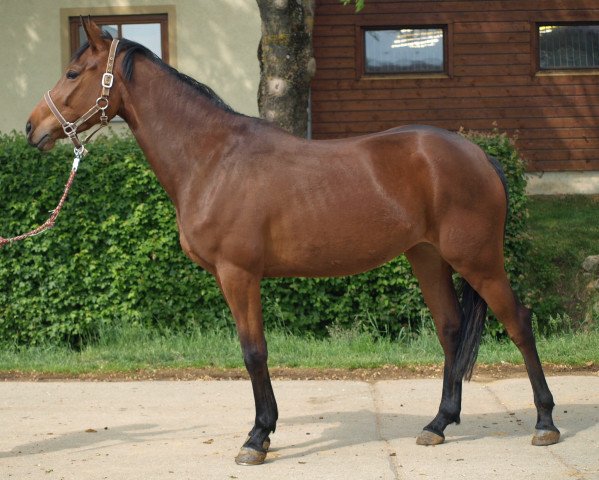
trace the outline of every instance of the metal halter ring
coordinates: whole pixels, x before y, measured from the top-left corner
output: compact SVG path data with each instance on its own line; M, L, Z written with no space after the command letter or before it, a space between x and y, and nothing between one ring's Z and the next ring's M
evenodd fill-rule
M103 97L98 97L96 101L96 105L100 110L104 111L108 107L109 103L108 99L106 97L102 96ZM101 103L104 102L104 104L102 107Z
M80 158L84 156L86 152L85 146L81 145L80 147L76 147L74 148L74 152L75 156Z

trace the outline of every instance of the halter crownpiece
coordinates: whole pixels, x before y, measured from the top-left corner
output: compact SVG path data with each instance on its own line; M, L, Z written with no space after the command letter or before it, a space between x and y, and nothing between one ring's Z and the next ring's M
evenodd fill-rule
M79 118L73 122L68 122L60 112L54 103L48 90L44 95L44 99L50 109L61 125L65 134L69 137L75 147L75 161L72 168L76 170L78 165L78 161L88 153L84 145L102 128L108 124L108 118L106 113L109 103L108 99L114 79L113 70L116 55L116 51L119 41L118 39L113 39L109 51L106 70L101 79L101 95L96 99L96 103L84 114ZM83 142L79 140L77 133L78 128L98 112L100 112L100 126L90 134Z

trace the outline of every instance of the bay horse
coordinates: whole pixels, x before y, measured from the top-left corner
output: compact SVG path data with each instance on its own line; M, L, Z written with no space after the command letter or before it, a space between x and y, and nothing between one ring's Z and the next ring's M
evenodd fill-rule
M105 120L120 115L127 123L175 208L181 247L190 259L214 275L235 320L244 360L252 384L255 403L255 423L235 460L240 464L263 464L279 414L269 375L259 287L263 277L316 277L349 275L367 271L405 252L432 315L445 358L441 403L437 414L417 438L418 445L442 444L447 424L460 422L462 380L471 378L488 304L523 355L532 387L537 414L533 445L554 445L561 436L552 419L553 402L535 345L530 311L519 303L511 288L504 267L503 241L508 203L505 181L499 166L479 148L458 134L427 126L407 126L348 139L317 141L296 138L262 120L234 113L210 88L174 70L136 42L121 40L118 46L90 20L82 20L89 42L76 53L62 78L33 111L25 127L30 145L49 151L56 141L80 127L83 131L101 122L95 113L85 113L103 88L98 103ZM459 296L451 279L454 271L463 277L463 292ZM61 129L63 119L71 128Z

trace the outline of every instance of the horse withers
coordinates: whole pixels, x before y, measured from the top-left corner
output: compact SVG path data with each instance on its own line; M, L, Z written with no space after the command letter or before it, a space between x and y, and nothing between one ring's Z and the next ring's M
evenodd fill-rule
M255 423L236 460L240 464L263 463L279 416L269 375L259 287L262 277L315 277L349 275L369 270L405 252L432 314L445 357L442 394L438 413L417 438L419 445L443 443L446 425L460 420L462 380L472 374L488 304L523 355L533 391L538 420L531 443L546 446L558 442L559 432L552 420L553 401L536 349L529 310L520 304L511 289L504 267L503 240L508 201L500 168L478 147L457 134L431 127L409 126L343 140L313 141L297 138L261 120L235 113L208 87L172 69L140 44L125 40L115 43L91 21L83 20L89 43L79 50L56 85L34 109L26 126L29 143L42 150L50 150L56 141L70 133L53 109L75 130L85 130L101 122L99 115L85 116L98 97L102 115L110 119L118 115L127 122L151 166L175 206L181 246L190 259L213 274L234 316L245 362L252 384L256 410ZM463 277L463 292L459 296L451 279L454 271ZM107 73L112 61L115 70Z

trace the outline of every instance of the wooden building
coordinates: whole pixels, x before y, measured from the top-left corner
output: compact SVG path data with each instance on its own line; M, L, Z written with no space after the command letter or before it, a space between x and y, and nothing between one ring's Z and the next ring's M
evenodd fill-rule
M359 13L335 0L317 0L313 44L318 69L312 85L312 133L314 138L334 138L372 132L410 123L429 124L452 130L460 129L491 130L495 127L517 138L517 145L530 171L599 171L599 0L463 0L451 1L429 0L367 0L365 9Z

